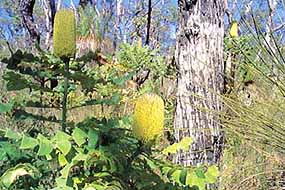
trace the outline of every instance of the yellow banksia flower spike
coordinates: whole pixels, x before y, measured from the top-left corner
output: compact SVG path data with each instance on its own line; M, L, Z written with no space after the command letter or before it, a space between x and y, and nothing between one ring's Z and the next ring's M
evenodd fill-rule
M70 58L75 56L76 50L76 25L74 12L72 10L64 9L58 11L55 16L54 25L53 44L54 54L60 57L65 57Z
M153 140L157 137L162 135L163 133L164 119L164 103L161 97L155 94L151 93L146 93L138 98L136 101L135 109L134 114L134 120L133 131L136 137L143 141L143 142L147 142L151 140Z
M233 38L237 38L239 36L238 31L238 23L236 21L232 21L234 22L231 24L230 32L230 36Z

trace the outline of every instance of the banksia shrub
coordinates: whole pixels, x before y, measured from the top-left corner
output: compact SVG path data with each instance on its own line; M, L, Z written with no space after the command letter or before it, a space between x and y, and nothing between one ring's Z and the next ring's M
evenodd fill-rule
M138 98L136 102L134 116L134 123L133 130L135 135L140 139L145 142L152 140L156 137L162 135L163 131L164 119L164 103L162 99L162 98L155 94L147 93Z
M76 28L74 12L71 10L60 10L55 14L54 27L53 42L54 54L60 57L68 57L66 58L74 57L76 52Z

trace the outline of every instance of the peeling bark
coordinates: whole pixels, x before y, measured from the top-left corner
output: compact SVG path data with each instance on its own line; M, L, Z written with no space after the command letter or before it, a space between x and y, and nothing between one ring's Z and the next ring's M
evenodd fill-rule
M179 152L176 157L175 162L184 165L198 165L202 163L217 163L221 156L223 141L223 134L219 123L219 119L217 115L212 113L221 110L221 103L218 96L223 92L224 84L223 73L223 48L224 26L224 0L218 0L213 1L205 0L196 0L192 1L184 0L179 0L179 27L177 35L176 53L177 67L178 71L177 78L177 99L174 124L175 130L175 137L176 141L180 141L184 137L192 137L194 141L188 152ZM202 111L204 108L211 111Z

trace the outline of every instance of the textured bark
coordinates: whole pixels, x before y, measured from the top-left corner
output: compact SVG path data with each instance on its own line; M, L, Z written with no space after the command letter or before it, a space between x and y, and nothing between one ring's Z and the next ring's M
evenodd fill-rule
M175 135L176 141L180 141L182 138L190 136L194 141L188 152L179 152L176 156L175 162L185 165L197 165L203 163L214 163L218 162L221 155L223 142L223 135L217 114L212 113L221 109L221 103L218 96L223 92L224 83L223 74L223 48L224 26L224 0L196 0L192 1L186 0L179 0L179 27L177 37L176 57L178 73L177 76L177 100L174 125L175 127ZM211 110L211 111L203 111L204 109Z
M20 0L20 10L23 23L25 27L28 31L30 35L32 42L36 42L39 43L40 41L40 36L37 30L36 24L34 23L33 14L33 10L35 2L35 0Z
M54 18L56 11L55 0L43 0L44 9L46 21L46 36L45 45L46 45L49 50L51 46L51 44L53 33L53 28Z

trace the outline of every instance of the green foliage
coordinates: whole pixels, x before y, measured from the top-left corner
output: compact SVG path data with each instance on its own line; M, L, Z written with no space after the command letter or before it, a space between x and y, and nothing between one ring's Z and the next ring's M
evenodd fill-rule
M138 43L136 43L132 45L128 44L124 44L120 46L120 49L117 54L117 58L119 63L123 66L133 71L139 72L137 71L142 70L150 70L153 77L154 78L159 78L160 76L164 76L166 72L166 65L163 61L162 57L158 56L156 51L152 51L147 47L143 47Z
M77 25L77 31L78 35L82 36L86 36L91 33L95 34L98 39L100 39L102 35L100 29L101 19L97 14L95 10L92 6L88 6L83 9L81 8L79 9L80 19Z
M19 149L29 149L35 152L38 148L37 155L46 159L50 158L49 163L57 162L60 175L56 180L56 188L63 189L73 188L86 189L87 187L100 188L132 189L150 189L154 188L163 190L166 189L190 189L190 187L196 186L200 189L205 189L206 184L215 182L219 174L218 169L214 166L210 166L206 171L204 167L192 168L184 168L172 164L165 160L157 160L151 153L148 145L143 145L137 140L133 136L130 129L131 125L130 121L126 118L121 118L106 120L98 120L94 118L90 118L80 123L75 127L71 136L61 131L57 131L54 137L47 138L40 134L34 139L25 135L20 138L21 144L26 144ZM1 180L5 187L9 187L17 181L15 177L11 179L11 172L16 172L17 175L30 175L34 177L43 171L34 170L33 165L28 164L33 170L25 170L21 167L17 166L8 170L2 175ZM187 138L181 143L184 147ZM34 142L34 147L30 142ZM94 125L98 127L93 128Z
M13 103L0 103L0 113L5 113L11 111L13 107Z
M76 52L76 35L75 16L73 11L71 10L58 10L55 16L54 25L53 44L54 54L60 57L74 57Z
M169 146L162 151L162 153L167 155L168 154L174 154L178 152L179 150L186 151L188 150L193 141L191 137L187 137L183 138L180 142L176 143L175 143Z
M261 52L265 50L260 50L260 44L256 43L255 40L256 40L254 35L252 34L247 34L249 35L244 35L237 38L231 39L233 38L225 38L225 52L227 52L227 54L225 58L227 60L229 57L231 62L236 65L236 82L246 82L258 79L260 75L255 73L257 72L262 73L265 75L270 75L272 69L270 68L270 64L267 63L265 64L259 61L259 58L256 56L261 56ZM230 71L229 65L227 65L226 70L226 76L230 75ZM257 55L259 50L260 55Z
M245 35L240 39L236 39L232 44L228 50L234 52L237 56L236 62L239 68L239 73L238 80L245 84L238 86L234 93L230 93L223 97L223 104L225 108L221 115L223 126L227 134L228 147L224 152L222 177L221 178L221 189L232 189L243 190L245 186L249 189L278 189L282 188L281 182L283 178L280 171L284 170L284 130L284 91L284 57L282 52L283 44L270 33L271 45L269 46L263 33L259 31L259 27L254 23L255 30L247 23L246 29L251 33Z
M33 149L36 145L37 147L38 143L37 140L31 137L29 137L25 135L23 135L23 137L21 141L20 149Z
M33 166L29 164L18 164L18 165L14 167L9 169L1 176L0 181L2 185L3 188L8 188L20 177L28 175L33 178L38 178L40 174L39 173L37 169Z
M0 144L1 153L0 158L4 161L1 170L1 188L25 188L25 184L30 184L30 188L39 189L46 188L44 181L48 181L48 188L65 189L104 189L111 188L115 189L134 190L156 189L161 190L189 190L196 186L202 190L207 183L213 183L217 176L214 169L186 167L182 167L174 164L164 158L158 159L155 153L160 151L150 142L144 145L132 132L133 119L131 115L124 114L119 117L104 115L98 118L93 117L87 118L80 122L72 122L67 118L66 124L68 130L62 130L55 128L47 133L42 128L35 132L28 130L21 133L8 129L0 133L3 140ZM61 111L63 107L63 97L67 95L67 116L74 109L95 105L115 107L135 97L138 93L134 92L131 97L126 89L126 83L137 75L140 70L149 70L151 74L150 79L159 79L165 74L166 70L161 58L154 51L135 45L124 45L117 55L119 61L112 64L96 65L91 69L86 66L97 53L69 61L69 70L64 70L66 63L49 52L40 51L37 55L26 53L19 50L8 58L2 60L7 66L4 79L7 83L8 91L15 91L24 92L28 90L30 94L22 93L20 97L11 98L8 104L1 103L1 112L10 113L12 117L19 119L30 119L34 121L40 120L45 122L62 123L63 116L46 117L39 112L35 113L33 109L40 109L51 108ZM162 98L159 102L160 133L162 133L163 121L161 117L164 111ZM184 150L192 143L187 139L167 149L171 149L175 146ZM59 82L56 88L49 88L48 82L55 79ZM55 97L59 99L58 104L51 106L49 101ZM140 93L153 90L153 84L148 84L151 88L142 89ZM69 82L67 90L65 90L64 78L68 78ZM19 163L23 164L18 171ZM165 151L166 155L172 151ZM17 176L11 179L11 175ZM91 93L92 97L86 96Z

